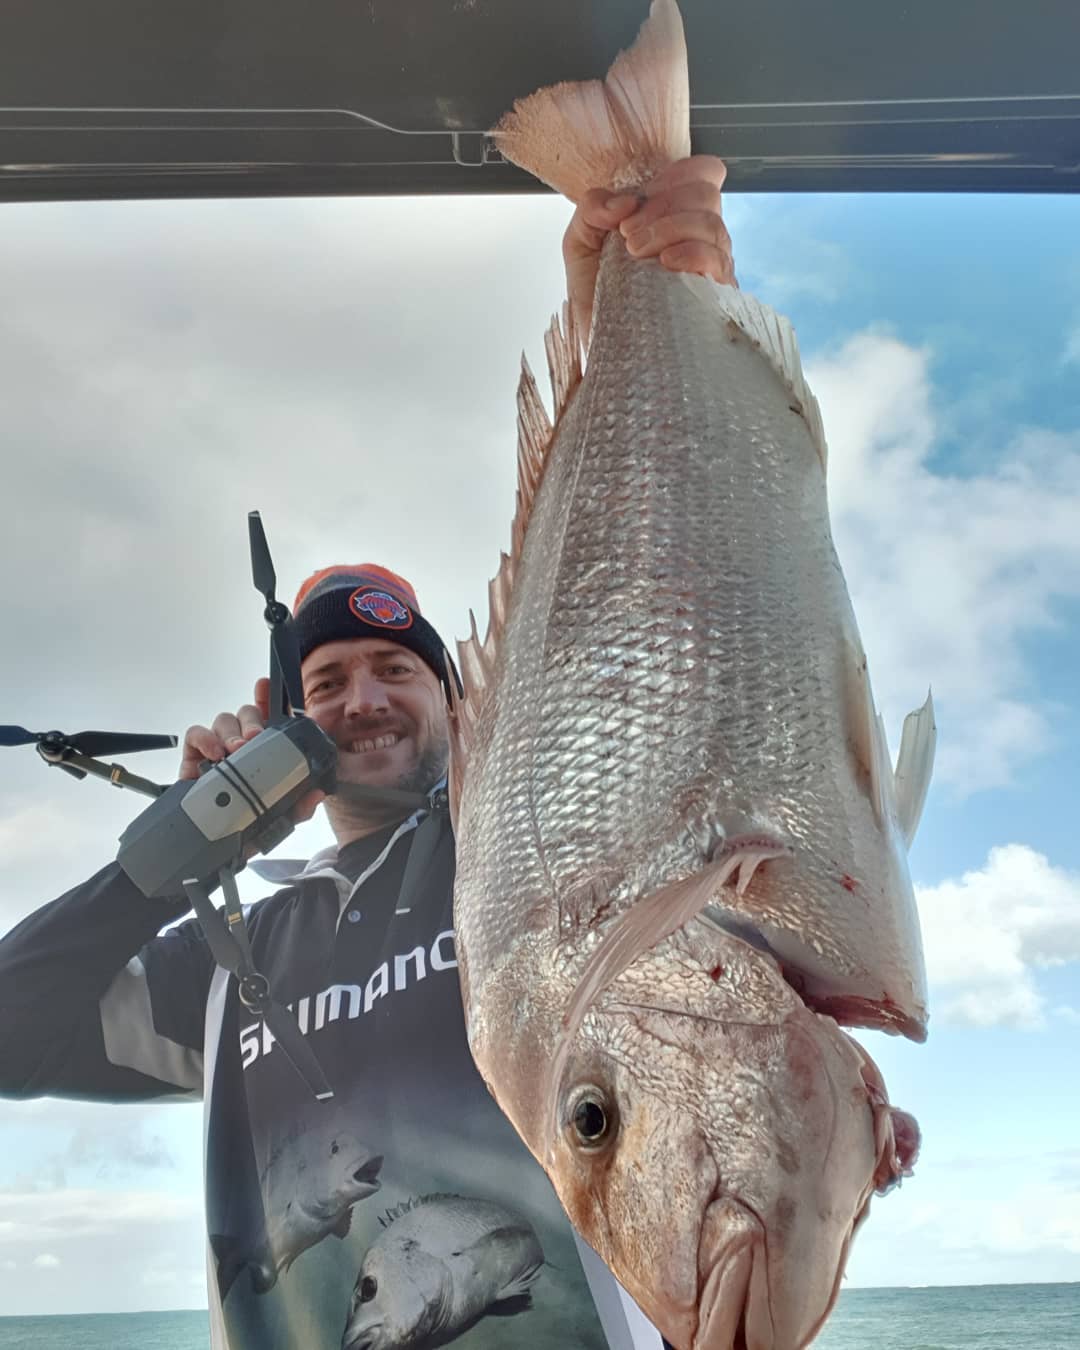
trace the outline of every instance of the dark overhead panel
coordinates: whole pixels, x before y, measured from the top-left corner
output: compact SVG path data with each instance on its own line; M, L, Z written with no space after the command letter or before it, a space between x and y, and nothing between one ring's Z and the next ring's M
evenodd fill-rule
M503 192L529 190L537 185L500 159L485 132L516 97L558 80L594 77L632 40L646 10L645 0L5 0L0 18L0 198L10 200L185 196ZM690 58L694 149L726 158L731 191L1076 191L1080 186L1080 0L682 0Z

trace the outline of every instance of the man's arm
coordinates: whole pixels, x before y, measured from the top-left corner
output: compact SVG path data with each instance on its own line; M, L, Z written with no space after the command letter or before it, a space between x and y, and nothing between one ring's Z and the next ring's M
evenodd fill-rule
M188 910L186 899L171 903L147 900L115 863L28 917L0 941L0 1094L17 1097L49 1095L117 1100L201 1093L204 1009L214 962L195 923L187 923L157 938L158 931Z

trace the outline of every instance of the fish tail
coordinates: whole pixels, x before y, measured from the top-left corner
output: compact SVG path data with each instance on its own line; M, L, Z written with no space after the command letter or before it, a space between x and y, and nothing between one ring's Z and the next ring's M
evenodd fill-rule
M491 132L502 155L576 203L593 187L626 193L652 180L665 166L690 155L688 64L683 26L676 0L652 0L650 11L633 45L617 57L604 80L555 84L518 101Z

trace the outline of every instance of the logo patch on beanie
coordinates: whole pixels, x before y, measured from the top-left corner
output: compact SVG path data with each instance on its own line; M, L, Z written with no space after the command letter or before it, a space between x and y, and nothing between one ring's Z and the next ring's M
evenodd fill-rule
M351 594L349 598L349 609L359 618L368 623L395 630L407 629L413 625L413 615L409 608L389 593L380 590L361 588Z

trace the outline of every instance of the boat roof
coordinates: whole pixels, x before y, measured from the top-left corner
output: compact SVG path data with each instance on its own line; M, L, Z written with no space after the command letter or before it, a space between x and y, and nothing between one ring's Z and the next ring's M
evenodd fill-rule
M595 77L632 40L646 12L643 0L175 0L8 0L0 57L0 201L154 197L502 193L544 190L499 156L486 131L516 98L552 82ZM896 0L681 0L690 60L693 149L725 158L731 192L1076 192L1080 184L1080 11L1074 0Z

